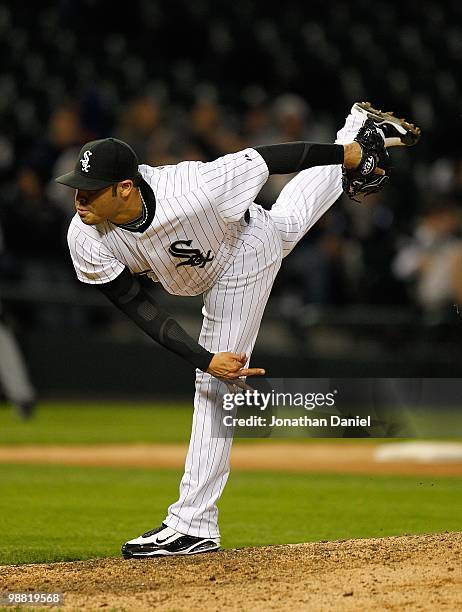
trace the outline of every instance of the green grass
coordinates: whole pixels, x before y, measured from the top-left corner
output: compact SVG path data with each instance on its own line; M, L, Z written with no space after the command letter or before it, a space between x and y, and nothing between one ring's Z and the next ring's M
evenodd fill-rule
M459 479L442 478L293 474L234 472L219 504L223 547L234 547L351 538L377 537L390 535L461 530L462 485ZM176 498L180 475L179 471L54 466L0 465L0 529L1 533L0 564L43 562L80 559L118 555L121 543L158 524L163 519L167 505Z
M92 402L87 403L52 402L40 404L33 419L24 423L7 405L0 406L0 444L88 444L144 442L183 442L189 439L192 416L192 404L184 404L114 403Z
M0 445L37 444L73 444L186 442L189 438L192 416L192 402L181 404L153 403L93 402L89 403L55 402L41 403L34 418L26 422L21 421L11 408L5 405L0 405ZM412 418L412 430L419 434L419 437L460 439L462 428L462 412L450 411L438 411L438 417L430 416L428 412L415 413ZM276 434L293 437L295 430L287 430ZM328 441L332 438L316 437L317 441ZM353 438L344 438L343 442L358 441ZM376 441L372 438L362 438L362 442ZM298 442L310 439L297 437ZM273 440L281 440L280 436ZM318 435L323 435L320 429Z
M230 547L430 532L462 529L462 523L458 511L462 504L461 481L453 478L434 478L234 472L219 504L223 546ZM0 464L0 564L69 560L118 555L122 542L158 524L163 519L168 504L177 498L180 471ZM41 404L35 418L23 423L8 406L0 406L0 444L81 444L159 442L187 442L191 426L192 404L104 403L70 403L51 402ZM344 438L345 443L358 441Z
M109 403L99 402L80 403L64 402L50 402L40 404L33 419L23 422L11 408L5 405L0 405L0 445L43 444L64 444L145 443L188 442L190 433L193 409L191 404L130 403L116 402ZM345 438L345 443L352 440ZM238 441L246 442L246 438ZM297 440L303 441L304 437Z

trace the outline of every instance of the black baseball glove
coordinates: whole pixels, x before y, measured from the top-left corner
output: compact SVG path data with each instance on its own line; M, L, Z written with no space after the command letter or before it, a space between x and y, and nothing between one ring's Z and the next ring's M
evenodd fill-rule
M390 162L388 153L385 147L383 137L371 119L367 119L363 126L358 132L354 140L360 144L362 149L362 157L359 166L354 170L343 169L342 183L344 191L349 198L358 202L360 201L357 196L362 197L380 191L388 180L390 173ZM379 167L385 171L385 175L379 175L374 173L375 169Z

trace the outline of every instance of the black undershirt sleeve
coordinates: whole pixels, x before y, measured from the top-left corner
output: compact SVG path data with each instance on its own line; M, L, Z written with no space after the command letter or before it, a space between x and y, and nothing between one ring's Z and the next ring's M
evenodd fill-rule
M113 281L98 286L102 293L146 333L157 342L171 351L182 357L197 368L203 371L207 370L213 355L194 340L185 331L171 316L168 312L161 308L136 277L131 274L126 267L123 272Z
M288 174L300 171L315 166L344 164L344 150L343 145L333 144L321 144L305 142L301 141L271 145L258 146L253 148L263 157L268 167L269 174Z

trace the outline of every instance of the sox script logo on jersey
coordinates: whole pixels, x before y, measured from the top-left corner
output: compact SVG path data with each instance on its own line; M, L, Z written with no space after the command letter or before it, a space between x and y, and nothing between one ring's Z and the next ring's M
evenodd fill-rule
M168 292L179 295L197 295L209 289L228 266L241 247L242 241L241 233L246 231L247 225L243 218L268 176L268 169L262 157L252 148L225 156L209 163L185 162L159 168L143 165L139 166L140 173L153 192L155 199L155 214L151 225L142 233L120 228L108 222L93 226L85 226L76 214L72 221L68 233L69 247L78 278L84 282L94 284L109 282L117 277L126 265L135 274L150 269L149 276L162 284Z
M169 251L174 257L181 258L185 258L185 260L175 265L178 267L186 265L193 266L199 266L203 268L205 264L213 260L210 249L205 256L202 254L199 249L185 248L181 248L181 245L191 246L192 240L177 240L170 246Z

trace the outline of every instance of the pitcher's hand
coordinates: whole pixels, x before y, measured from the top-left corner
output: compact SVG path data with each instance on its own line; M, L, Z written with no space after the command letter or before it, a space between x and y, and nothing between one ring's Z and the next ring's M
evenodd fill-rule
M263 375L265 374L265 370L260 368L246 368L244 367L247 361L247 357L245 353L237 354L229 352L221 352L214 355L207 370L208 373L216 377L231 380L243 377Z

